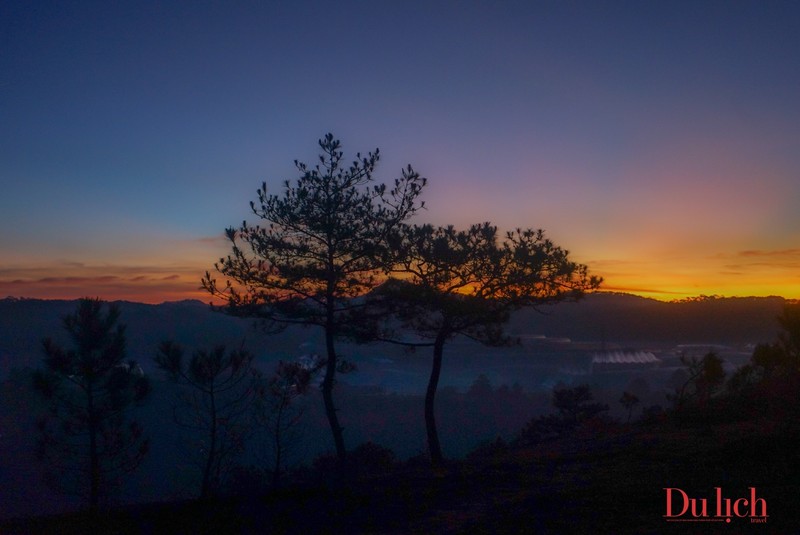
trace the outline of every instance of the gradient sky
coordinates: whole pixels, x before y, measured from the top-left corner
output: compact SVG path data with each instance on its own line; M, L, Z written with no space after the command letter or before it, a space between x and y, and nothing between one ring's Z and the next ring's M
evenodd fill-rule
M424 195L428 209L416 221L461 226L488 220L502 227L538 227L606 280L605 288L665 299L714 294L730 296L771 295L800 298L800 2L740 1L340 2L36 2L5 0L0 6L0 295L70 299L86 295L151 302L200 297L199 279L228 248L222 237L223 228L253 219L247 208L262 180L279 194L281 181L298 177L292 160L315 161L318 139L331 130L349 154L381 148L380 180L392 180L408 162L431 181Z

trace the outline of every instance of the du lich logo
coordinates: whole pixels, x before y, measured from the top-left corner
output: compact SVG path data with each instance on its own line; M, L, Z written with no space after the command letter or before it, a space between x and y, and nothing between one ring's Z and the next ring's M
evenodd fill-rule
M666 509L665 520L669 522L725 522L730 523L732 518L749 518L751 523L766 523L768 518L767 511L767 503L765 499L757 497L757 491L755 487L749 487L749 494L745 497L732 498L724 497L722 487L715 487L713 497L691 497L683 490L679 488L664 488L666 496Z

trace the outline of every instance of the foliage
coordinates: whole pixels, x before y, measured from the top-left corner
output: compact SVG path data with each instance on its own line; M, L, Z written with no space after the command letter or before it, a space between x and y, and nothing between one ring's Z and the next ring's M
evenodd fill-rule
M761 379L781 375L793 375L800 372L800 304L794 303L786 303L782 312L777 319L782 329L776 342L769 344L759 344L755 347L750 362L741 369L740 375L751 373L756 374ZM735 387L739 383L734 383Z
M762 377L766 377L793 371L795 367L794 358L779 342L771 344L760 344L756 346L751 357L751 361L750 366L759 371Z
M223 345L208 351L202 350L195 351L187 363L182 347L172 342L166 341L160 345L155 361L171 381L182 386L179 396L179 404L174 407L173 416L176 423L185 428L201 434L201 438L191 448L193 460L201 470L200 498L205 499L219 491L235 457L243 451L245 439L252 429L250 412L254 398L252 365L253 355L243 349L227 351Z
M600 418L609 411L608 405L595 402L589 385L584 384L573 388L558 388L553 391L552 403L557 412L531 420L518 436L517 443L521 445L529 445L538 443L544 440L563 437L571 435L581 426Z
M779 335L778 344L785 354L787 363L797 372L800 367L800 303L787 303L784 307L783 312L778 318L782 331Z
M580 423L593 418L610 409L607 405L599 403L593 401L593 395L589 386L585 384L572 388L565 388L553 390L553 406L557 409L559 417L569 427L575 427Z
M640 399L634 394L625 390L622 395L619 401L628 412L627 418L627 422L631 422L630 421L632 414L633 407L639 403L640 403Z
M75 349L65 350L49 338L43 340L45 368L34 373L34 387L48 402L50 412L37 423L40 434L38 453L53 470L53 481L65 490L87 497L91 509L97 509L101 498L119 483L121 476L134 470L147 452L148 442L139 423L126 418L129 408L142 403L149 394L150 386L140 367L133 361L125 361L125 326L118 323L120 312L116 305L109 305L107 313L103 313L103 302L97 299L80 299L75 313L63 317L63 326L70 336Z
M392 467L395 461L394 452L390 449L370 441L366 441L355 448L347 456L347 473L357 477L365 477L387 473ZM321 455L313 461L313 470L318 477L328 478L339 470L338 459L328 455Z
M687 376L681 385L675 389L675 393L667 397L674 403L676 409L683 409L690 405L705 406L712 397L720 391L724 383L725 374L720 357L715 352L711 351L701 358L681 356L680 360L686 368Z
M478 446L468 454L467 459L472 462L491 461L497 460L508 454L509 448L508 444L499 436L492 440L484 442Z
M500 345L510 343L502 328L512 311L527 306L535 307L561 300L580 297L585 291L597 288L602 280L588 274L586 266L569 261L567 251L556 246L539 230L517 230L508 233L500 244L497 227L487 223L471 225L468 230L460 231L453 227L407 226L394 239L402 278L392 279L382 286L379 293L392 305L406 328L428 339L434 339L440 336L448 339L460 334L485 344Z
M376 474L385 473L389 471L395 461L395 456L392 450L388 448L369 441L358 445L351 453L351 463L354 466L356 473L365 474Z
M325 405L338 456L343 460L346 450L332 395L335 373L342 368L334 344L335 338L348 335L352 326L358 324L359 297L376 287L390 268L394 257L389 252L388 236L401 224L423 206L416 201L427 180L408 166L390 190L383 184L373 184L373 174L379 159L378 149L363 157L359 153L350 165L345 163L340 141L328 134L318 142L322 153L315 167L294 161L301 177L294 183L285 182L283 196L268 194L265 182L258 191L258 203L251 203L252 213L264 222L264 226L244 223L238 228L230 228L225 232L232 245L232 253L215 264L216 270L227 279L221 285L207 272L201 284L213 295L226 301L228 313L261 318L273 326L296 324L316 326L324 329L326 340L326 367L322 386Z
M788 405L792 406L800 383L800 303L786 303L777 319L782 329L776 342L758 344L754 349L749 362L736 370L727 382L727 389L732 402L751 407L756 403L759 409L785 413Z

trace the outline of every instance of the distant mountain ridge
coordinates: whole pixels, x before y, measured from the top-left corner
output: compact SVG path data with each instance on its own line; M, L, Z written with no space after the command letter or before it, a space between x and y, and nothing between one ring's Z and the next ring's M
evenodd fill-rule
M691 343L741 345L775 341L779 328L776 319L787 300L778 297L715 298L681 302L663 302L632 295L600 292L588 295L577 303L560 303L537 310L523 310L513 316L508 329L517 335L539 335L551 338L568 338L574 341L606 342L616 345L644 345L671 346ZM253 320L236 318L212 311L207 304L196 300L185 300L154 305L123 301L117 302L121 310L121 322L127 325L129 357L148 367L159 343L165 339L172 339L188 347L205 347L221 344L232 346L244 345L258 355L265 351L296 358L298 345L318 336L316 330L289 330L279 335L267 335L253 327ZM39 367L42 358L41 340L47 336L67 344L66 335L60 319L75 310L77 301L7 298L0 300L0 380L14 367Z
M540 312L529 310L520 311L512 318L510 329L516 333L539 334L551 337L564 337L579 341L595 341L619 344L672 346L693 343L702 344L741 345L775 341L779 328L777 318L787 301L781 297L757 297L703 298L684 301L664 302L628 294L598 292L587 296L576 303L562 303L542 308Z
M205 347L222 344L238 346L244 342L254 352L265 342L263 333L253 327L253 320L236 318L212 311L208 305L196 300L184 300L156 305L125 301L114 302L121 310L120 323L126 325L128 357L141 363L145 369L152 366L152 359L161 340L171 339L188 347ZM42 357L41 342L43 338L50 337L66 346L70 345L67 334L62 325L62 318L76 309L77 300L7 299L0 300L0 378L4 377L12 368L39 367ZM281 340L272 338L269 343L276 345Z

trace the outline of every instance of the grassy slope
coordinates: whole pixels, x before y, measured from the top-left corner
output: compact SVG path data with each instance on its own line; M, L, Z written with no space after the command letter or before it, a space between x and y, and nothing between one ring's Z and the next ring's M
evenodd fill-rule
M753 421L684 422L664 421L656 423L586 429L578 436L525 449L495 448L476 458L451 464L446 471L435 474L425 467L397 466L389 472L352 482L338 492L322 485L297 487L261 497L200 504L192 502L143 506L109 513L101 519L98 531L105 533L594 533L737 533L768 529L770 533L791 533L800 531L800 520L795 517L795 503L799 488L800 458L796 448L800 434L796 419L788 423L783 413ZM750 524L749 519L734 519L732 524L668 523L661 517L665 511L664 487L680 487L695 497L712 496L714 486L721 486L726 497L747 496L747 488L753 485L768 504L768 526ZM1 525L1 533L85 533L89 522L83 515L64 515Z

